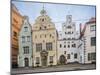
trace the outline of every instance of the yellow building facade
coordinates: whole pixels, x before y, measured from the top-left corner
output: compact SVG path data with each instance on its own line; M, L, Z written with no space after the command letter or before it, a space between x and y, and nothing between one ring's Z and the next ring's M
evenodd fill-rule
M47 15L45 10L43 8L40 13L41 15L38 17L37 18L35 21L34 25L33 26L33 38L32 36L33 40L32 38L33 42L33 66L36 66L34 67L39 66L45 66L56 65L57 63L57 34L56 30L55 25L51 20L49 16Z

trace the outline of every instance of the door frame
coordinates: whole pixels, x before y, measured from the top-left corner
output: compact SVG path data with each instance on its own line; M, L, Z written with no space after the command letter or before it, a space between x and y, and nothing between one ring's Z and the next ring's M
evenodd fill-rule
M24 65L25 67L29 67L29 59L28 58L24 58Z

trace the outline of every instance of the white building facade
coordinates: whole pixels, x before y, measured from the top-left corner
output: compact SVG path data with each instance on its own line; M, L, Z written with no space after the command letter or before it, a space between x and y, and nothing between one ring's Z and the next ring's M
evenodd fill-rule
M62 31L59 33L58 34L57 48L58 52L58 62L61 63L66 63L64 64L68 63L72 63L80 61L79 60L79 53L78 46L79 38L78 40L79 34L76 30L76 27L74 22L72 22L72 15L67 15L66 17L66 21L67 22L63 23L62 27ZM65 61L63 60L65 62L59 62L63 59L65 59Z
M83 62L88 63L95 63L96 61L96 19L95 18L91 18L88 22L86 22L84 34L83 36L84 40L84 49L85 55L84 53L85 61Z
M27 16L24 16L24 19L23 24L20 31L19 36L19 50L18 54L19 52L18 57L18 67L32 67L32 62L33 58L32 60L33 55L32 57L33 50L32 43L32 28L30 24L29 25L29 20Z

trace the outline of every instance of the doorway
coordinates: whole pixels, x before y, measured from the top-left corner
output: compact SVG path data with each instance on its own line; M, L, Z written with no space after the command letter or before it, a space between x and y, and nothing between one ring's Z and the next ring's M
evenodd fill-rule
M47 66L47 56L42 56L42 66Z
M28 67L29 66L29 62L28 58L26 58L24 59L25 67Z

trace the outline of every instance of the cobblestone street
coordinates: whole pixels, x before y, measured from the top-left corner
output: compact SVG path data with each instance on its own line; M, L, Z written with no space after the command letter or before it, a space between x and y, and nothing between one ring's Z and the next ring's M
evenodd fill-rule
M49 72L63 71L67 71L80 70L89 70L96 69L96 68L95 64L88 64L84 65L78 64L70 64L66 65L62 65L49 67L45 67L31 68L22 68L12 69L12 72L10 73L15 74L23 74L26 73L24 74L32 73L36 73Z

